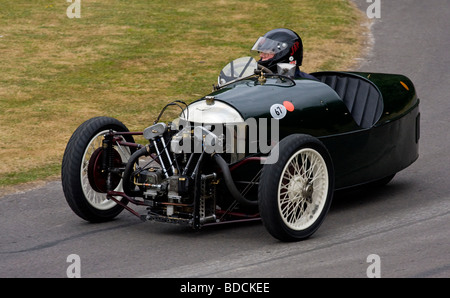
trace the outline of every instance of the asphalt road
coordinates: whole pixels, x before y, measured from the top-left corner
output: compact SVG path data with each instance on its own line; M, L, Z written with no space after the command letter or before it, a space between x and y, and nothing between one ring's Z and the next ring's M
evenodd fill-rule
M381 277L450 277L450 190L449 118L450 110L449 95L450 35L450 7L447 0L408 0L386 1L381 0L381 18L375 20L372 28L374 45L362 62L360 70L372 72L400 73L412 78L421 100L421 124L420 157L417 162L397 175L389 185L375 191L362 190L338 194L323 225L309 240L295 243L280 243L270 236L260 222L207 228L198 232L180 226L143 222L125 211L114 221L103 224L88 224L72 213L65 201L59 180L34 189L0 197L0 277L65 277L72 260L66 259L73 254L79 255L81 277L299 277L345 277L366 278L369 267L375 264L368 257L374 254L379 257L378 267ZM371 4L364 0L357 0L359 7L364 11Z

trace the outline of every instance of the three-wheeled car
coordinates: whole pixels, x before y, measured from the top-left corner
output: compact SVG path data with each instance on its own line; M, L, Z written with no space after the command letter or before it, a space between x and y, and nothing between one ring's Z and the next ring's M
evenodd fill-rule
M124 124L116 119L104 116L93 118L82 123L75 131L67 144L62 163L62 185L67 203L79 217L91 222L101 222L114 219L124 208L144 220L187 225L199 230L203 226L240 221L261 220L270 234L281 241L294 241L304 239L312 235L326 218L335 190L371 183L386 184L400 171L412 164L418 157L420 123L419 102L413 83L406 76L394 74L328 71L312 73L317 80L293 78L289 65L279 65L280 70L277 74L259 65L253 58L245 57L234 61L224 68L213 91L189 104L179 100L169 103L148 127L138 132L130 132ZM180 109L179 117L168 123L159 121L167 107ZM140 134L149 142L140 145L133 138ZM145 212L139 212L139 206L144 208Z

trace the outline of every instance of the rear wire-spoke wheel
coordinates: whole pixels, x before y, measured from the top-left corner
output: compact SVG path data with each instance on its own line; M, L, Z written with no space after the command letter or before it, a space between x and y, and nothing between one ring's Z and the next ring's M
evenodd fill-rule
M107 199L106 194L107 190L106 183L106 177L101 170L102 161L105 151L102 147L102 143L105 134L111 130L122 132L128 132L127 127L122 123L114 118L106 117L98 117L88 120L78 127L70 139L66 147L63 158L61 173L62 185L66 200L73 211L80 217L91 222L102 222L110 220L117 216L123 210L123 206L117 204L115 201ZM114 168L123 167L131 155L130 147L120 145L115 142L112 152L112 163ZM117 174L113 174L111 179L112 189L119 192L122 192L122 178ZM133 136L125 135L122 137L129 142L134 142ZM124 204L128 203L126 199L121 199Z
M324 145L316 138L306 135L292 135L282 140L279 144L279 157L276 163L268 164L263 167L259 192L259 201L261 217L266 228L272 236L283 241L293 241L305 239L310 236L319 228L327 213L331 204L334 189L334 175L331 159Z

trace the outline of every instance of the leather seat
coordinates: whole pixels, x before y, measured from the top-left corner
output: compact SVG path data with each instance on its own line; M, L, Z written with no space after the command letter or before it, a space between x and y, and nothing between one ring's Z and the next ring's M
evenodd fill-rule
M365 78L351 73L331 72L318 72L311 74L315 77L335 90L336 92L343 101L356 122L361 128L370 128L380 119L384 108L382 95L378 89L372 82Z

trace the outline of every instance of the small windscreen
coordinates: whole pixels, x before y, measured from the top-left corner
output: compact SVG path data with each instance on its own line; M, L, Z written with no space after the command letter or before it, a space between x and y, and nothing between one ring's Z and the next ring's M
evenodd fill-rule
M235 80L241 78L253 75L254 71L257 67L257 63L255 59L251 57L243 57L235 60L226 65L222 70L218 78L218 82L219 86L223 85L227 83Z

